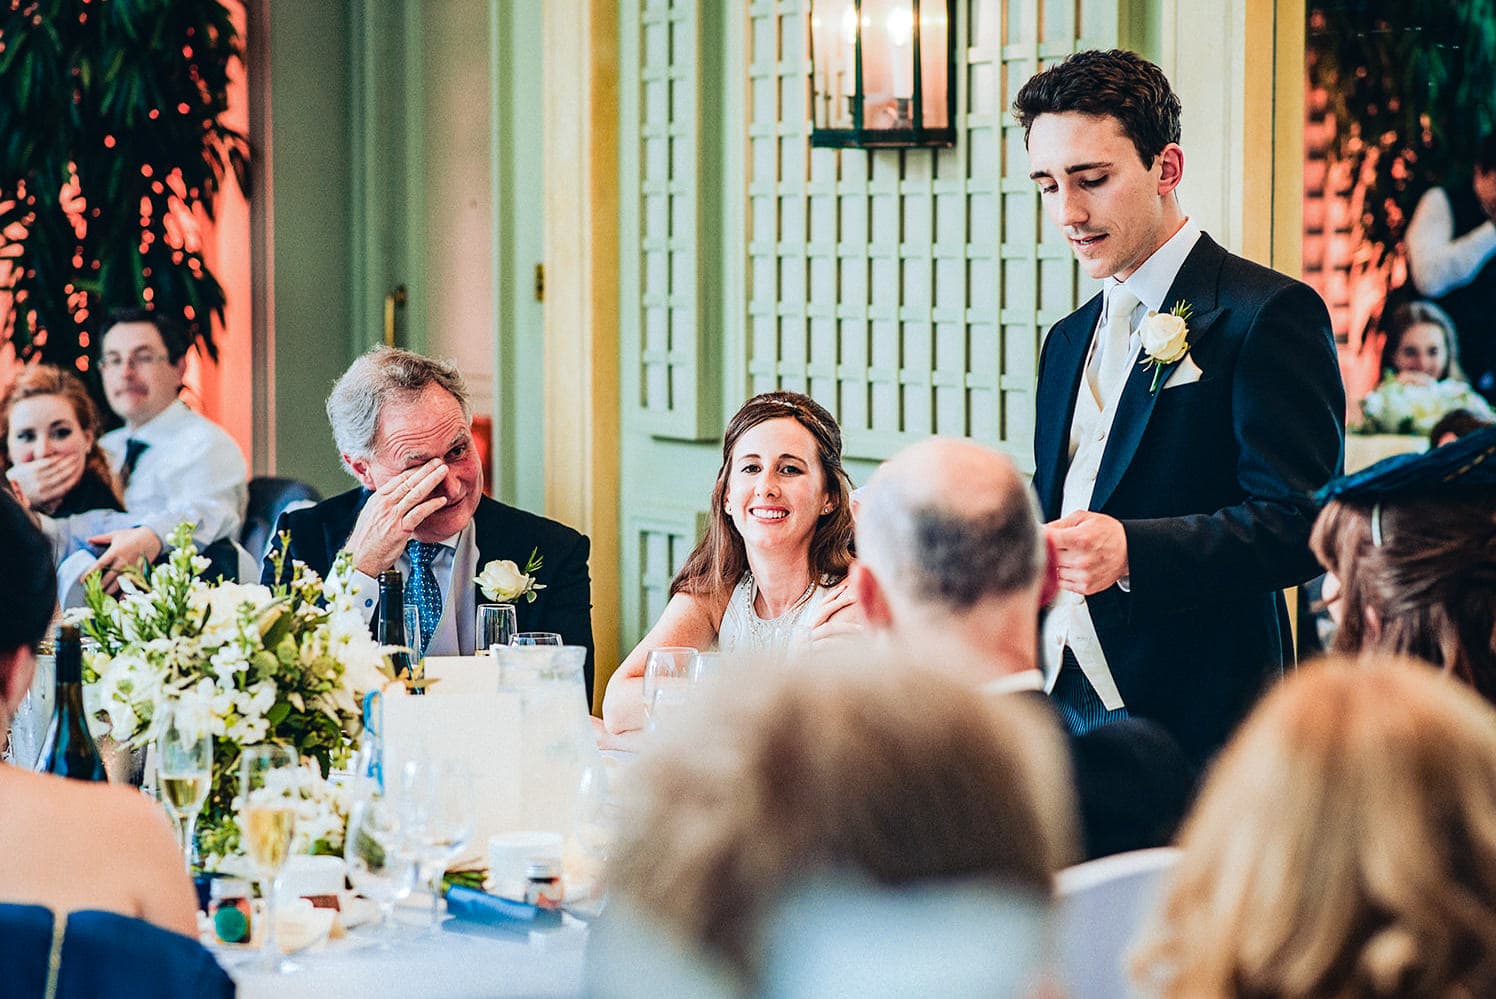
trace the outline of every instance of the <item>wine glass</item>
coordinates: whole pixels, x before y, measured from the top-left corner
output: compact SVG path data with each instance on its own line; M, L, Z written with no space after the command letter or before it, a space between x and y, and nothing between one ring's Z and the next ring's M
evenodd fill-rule
M681 687L690 680L692 663L698 653L696 649L688 647L661 647L651 650L647 655L643 679L643 699L646 721L646 729L653 730L655 726L655 708L657 703L662 703L659 696L662 689L672 688L665 698L667 710L675 700L683 696L683 691L672 689Z
M418 665L423 661L425 644L421 631L420 609L413 604L404 604L403 610L406 644L410 650L410 660L413 678L423 676L423 672Z
M344 855L349 879L355 890L378 905L381 915L376 933L379 949L391 949L396 933L393 913L396 903L409 895L413 887L415 868L412 858L404 849L398 811L373 780L360 781L357 797L350 809L344 844Z
M404 851L416 865L417 877L432 892L431 932L440 930L441 883L448 864L462 853L473 833L474 817L471 774L461 760L434 760L416 758L407 761L401 771L397 804Z
M178 835L188 873L192 871L195 825L211 786L213 755L213 738L207 730L187 724L181 714L172 708L167 708L165 720L156 738L157 780L158 795L177 825Z
M288 855L295 825L296 805L299 796L296 771L299 764L295 755L287 746L257 745L244 749L241 764L241 804L239 820L241 837L249 859L256 870L266 908L266 933L262 951L265 969L273 973L284 973L296 970L296 966L280 956L275 938L277 882Z
M724 654L720 652L699 652L694 655L691 666L691 682L699 682L719 675L723 668Z
M559 646L564 644L561 634L550 632L521 632L513 634L509 644L513 646Z
M493 645L508 646L517 629L516 607L512 604L484 603L478 605L476 613L475 653L486 656Z

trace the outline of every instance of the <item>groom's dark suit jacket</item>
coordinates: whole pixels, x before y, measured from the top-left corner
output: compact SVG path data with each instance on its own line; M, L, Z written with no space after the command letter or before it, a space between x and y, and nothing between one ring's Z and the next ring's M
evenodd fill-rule
M482 497L473 518L479 570L489 561L509 559L523 569L533 549L542 556L542 567L535 573L537 582L544 585L533 602L516 602L518 630L559 632L567 644L587 647L585 673L588 703L591 703L594 669L588 560L590 548L589 538L558 522ZM358 487L309 508L285 513L277 524L274 543L262 566L262 582L272 584L274 571L271 556L280 546L280 532L290 532L286 570L297 559L324 576L339 550L343 548L370 491ZM475 602L487 600L479 593Z
M1125 384L1088 508L1119 519L1126 533L1131 591L1115 585L1086 599L1118 690L1131 714L1157 720L1198 761L1219 748L1269 681L1293 660L1282 590L1319 573L1306 543L1317 508L1309 495L1342 468L1344 396L1327 308L1310 287L1229 253L1202 234L1177 275L1163 306L1189 303L1189 354L1202 373L1198 382L1163 387L1178 362L1165 367L1157 392L1150 391L1153 372L1137 366ZM1102 310L1101 294L1052 328L1043 346L1038 372L1034 483L1047 521L1060 517L1072 417L1089 344Z

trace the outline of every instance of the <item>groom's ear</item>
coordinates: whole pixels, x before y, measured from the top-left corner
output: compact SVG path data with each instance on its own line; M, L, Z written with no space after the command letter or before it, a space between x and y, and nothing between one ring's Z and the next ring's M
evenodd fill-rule
M1159 155L1161 170L1158 189L1160 196L1165 196L1174 191L1182 179L1184 164L1184 155L1181 147L1175 143L1168 143Z

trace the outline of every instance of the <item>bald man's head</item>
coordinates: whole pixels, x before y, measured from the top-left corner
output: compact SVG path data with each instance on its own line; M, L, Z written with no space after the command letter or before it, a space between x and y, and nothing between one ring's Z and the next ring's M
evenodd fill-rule
M909 447L882 465L859 495L860 507L856 531L858 556L886 587L908 600L940 605L950 612L961 612L984 598L1007 596L1038 584L1045 567L1045 549L1040 521L1029 488L1007 457L969 440L935 438Z

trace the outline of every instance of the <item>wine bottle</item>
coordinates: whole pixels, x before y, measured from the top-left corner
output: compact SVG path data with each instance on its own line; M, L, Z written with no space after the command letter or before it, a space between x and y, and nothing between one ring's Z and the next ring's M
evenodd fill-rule
M78 627L64 624L57 628L55 644L55 674L56 692L54 712L50 722L39 759L45 771L65 777L82 780L104 782L107 778L101 757L90 733L83 699L81 642Z
M411 654L408 650L412 643L405 634L405 620L403 598L403 582L401 574L397 567L383 570L379 577L379 601L375 619L374 636L379 643L386 646L406 647L407 651L391 652L390 661L398 677L409 677L413 671L413 662Z

